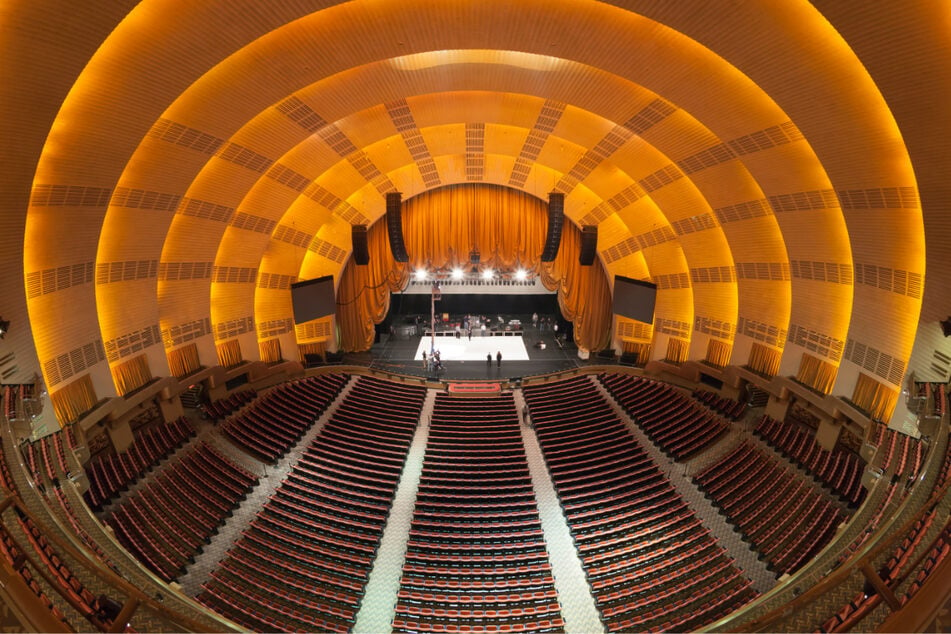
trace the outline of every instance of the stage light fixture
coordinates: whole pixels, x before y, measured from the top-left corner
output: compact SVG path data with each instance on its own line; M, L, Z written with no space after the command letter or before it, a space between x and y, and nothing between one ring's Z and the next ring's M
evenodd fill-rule
M452 269L451 274L453 280L462 280L464 275L463 269L457 267Z
M493 269L489 268L486 269L482 271L482 278L485 280L489 280L493 278L494 274L494 273Z
M427 279L427 275L428 273L426 269L421 268L415 270L414 274L416 281L423 281Z
M520 268L516 270L515 275L516 280L521 281L525 281L527 277L527 273L524 269Z

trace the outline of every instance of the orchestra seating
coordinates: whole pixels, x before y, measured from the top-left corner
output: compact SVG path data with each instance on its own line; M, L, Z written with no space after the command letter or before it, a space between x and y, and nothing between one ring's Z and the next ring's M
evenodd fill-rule
M729 519L766 559L770 568L778 573L789 573L802 566L831 540L839 523L847 519L836 504L824 497L793 472L757 448L752 440L747 440L697 474L693 479L702 489L723 511Z
M804 468L829 487L851 505L856 506L864 500L866 491L861 482L864 464L860 457L849 451L838 449L831 451L824 449L817 443L813 434L802 430L795 424L784 423L765 415L757 423L754 431L767 443Z
M519 417L511 392L492 397L455 397L440 393L436 398L393 624L395 632L517 631L522 632L564 631L519 424Z
M148 568L167 581L176 579L226 518L257 482L258 478L234 463L209 444L200 442L179 460L171 464L137 490L116 509L107 520L118 540Z
M534 428L603 621L610 631L694 630L712 622L757 596L750 583L687 505L587 376L523 388Z
M344 374L323 374L280 385L254 401L253 405L223 423L219 428L232 442L265 462L274 463L296 444L316 420L336 398L350 377Z
M124 490L144 472L180 446L195 433L190 424L183 418L151 428L140 434L136 438L125 452L90 461L85 467L90 486L84 495L87 504L94 510L99 510L117 494Z
M209 418L217 420L225 418L246 404L252 401L257 395L256 391L252 389L246 389L234 392L226 397L210 403L201 407L201 411Z
M360 376L280 486L211 575L196 600L246 628L259 631L348 631L352 626L419 418L426 392L422 386L411 386Z
M735 400L722 397L711 391L707 390L694 390L692 394L693 397L708 407L718 412L730 420L735 421L742 417L746 410L746 403Z
M686 459L711 445L727 431L729 422L677 389L667 384L632 375L619 373L599 374L599 379L615 399L627 412L644 432L666 453L678 461Z

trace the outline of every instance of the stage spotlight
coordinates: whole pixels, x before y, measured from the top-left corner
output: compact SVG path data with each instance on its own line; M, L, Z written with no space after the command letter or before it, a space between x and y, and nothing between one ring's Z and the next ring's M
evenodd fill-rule
M485 280L489 280L493 278L494 277L494 273L493 269L489 268L486 269L482 271L482 278Z
M460 268L457 267L452 269L451 274L452 280L463 280L464 271Z
M426 280L427 276L427 270L422 268L415 270L414 274L416 281L422 281Z
M518 268L520 269L516 270L515 275L516 280L521 281L525 281L527 278L527 273L524 269Z

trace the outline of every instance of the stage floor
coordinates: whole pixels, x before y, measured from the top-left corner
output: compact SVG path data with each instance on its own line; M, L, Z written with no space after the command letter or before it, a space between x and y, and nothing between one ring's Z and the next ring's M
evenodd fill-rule
M424 350L429 356L433 345L440 353L440 357L443 362L452 361L485 361L488 354L495 362L497 353L501 352L502 360L517 361L529 361L529 356L524 343L523 336L501 336L485 337L477 336L470 339L464 336L459 338L448 336L440 336L433 338L423 336L419 342L414 360L422 361L422 354Z

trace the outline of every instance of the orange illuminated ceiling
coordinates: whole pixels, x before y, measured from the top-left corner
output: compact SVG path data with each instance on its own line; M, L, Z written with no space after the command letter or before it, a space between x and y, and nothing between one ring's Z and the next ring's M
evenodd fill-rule
M566 193L566 214L574 223L599 225L599 253L608 273L655 280L659 287L654 335L688 341L691 358L702 358L711 339L733 345L732 363L745 364L754 342L783 354L783 373L794 373L804 351L838 365L853 363L857 343L892 359L876 377L897 386L913 342L921 300L924 248L920 205L907 151L882 95L848 45L813 6L802 0L724 6L704 0L652 3L537 0L463 2L356 0L306 12L292 2L145 0L133 9L91 57L52 125L35 177L25 243L26 273L92 262L96 280L28 300L41 364L88 342L101 341L108 365L146 349L153 374L168 374L163 351L196 339L204 364L214 365L214 343L236 338L295 340L287 288L295 279L341 273L350 250L350 224L372 223L382 215L388 190L411 196L453 183L478 182L507 186L545 199L552 189ZM845 372L841 391L849 393L856 376ZM65 311L72 316L69 328L58 327Z

